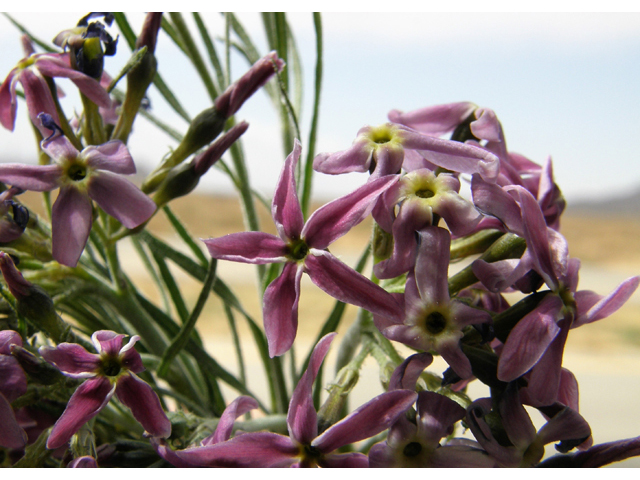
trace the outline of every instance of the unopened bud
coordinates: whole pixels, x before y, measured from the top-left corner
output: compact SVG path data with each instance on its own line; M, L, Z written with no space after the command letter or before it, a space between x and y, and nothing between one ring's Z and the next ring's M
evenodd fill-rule
M226 118L234 115L244 102L269 80L274 74L281 71L285 67L285 62L277 56L277 52L273 51L268 54L259 60L238 80L227 88L215 101L215 108Z
M155 51L158 33L161 25L162 16L162 12L148 12L145 18L141 32L136 41L136 49L146 46L148 50L147 51L153 54Z
M40 384L45 385L51 385L66 378L57 368L18 345L11 345L11 354L18 362L24 371L29 375L31 379Z
M81 344L91 349L91 344L78 337L71 331L71 327L57 314L53 302L49 296L42 288L27 281L16 267L10 256L4 252L0 252L0 269L11 293L16 299L17 312L30 322L34 327L43 332L57 343L68 342Z

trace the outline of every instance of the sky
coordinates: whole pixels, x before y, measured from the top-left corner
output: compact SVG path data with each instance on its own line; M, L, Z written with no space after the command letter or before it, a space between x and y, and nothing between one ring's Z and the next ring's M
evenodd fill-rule
M382 124L392 108L407 111L442 103L469 101L494 110L502 123L509 149L542 164L551 155L557 182L569 202L622 196L640 189L640 162L636 140L640 127L640 13L479 13L401 12L361 13L324 13L324 74L317 153L348 149L361 126ZM237 120L246 120L251 125L243 138L251 179L257 190L270 198L285 157L278 128L277 116L263 91L257 94L237 113ZM161 74L193 117L212 103L190 64L162 31L156 54ZM296 37L302 58L305 85L301 123L303 154L309 131L315 51L312 15L307 12L288 13L289 24ZM36 148L23 101L19 104L15 132L0 129L0 162L35 162ZM140 169L152 169L176 143L144 121L137 122L130 144L132 155ZM57 32L74 25L85 12L11 14L44 41L52 39ZM22 59L19 34L3 15L0 19L0 80ZM314 181L315 198L329 199L351 191L367 180L361 173L334 177L317 174ZM154 113L184 133L187 126L152 88L149 95ZM244 11L238 15L263 54L268 50L259 14ZM213 170L203 180L201 189L225 194L233 191L230 181L221 173ZM106 60L105 69L114 75L130 56L125 41L120 42L117 56ZM202 17L214 36L223 36L224 25L218 13L204 13ZM60 82L67 96L62 103L69 113L80 104L72 84ZM232 57L232 78L237 78L249 67L241 58ZM130 14L129 21L137 31L144 14ZM109 31L117 34L116 24Z

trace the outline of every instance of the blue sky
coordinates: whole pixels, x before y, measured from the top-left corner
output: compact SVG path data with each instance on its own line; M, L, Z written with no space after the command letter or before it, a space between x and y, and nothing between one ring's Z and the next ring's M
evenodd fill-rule
M441 103L468 101L494 109L503 124L509 148L541 164L551 154L557 181L569 201L621 195L640 188L640 161L636 140L640 127L640 13L388 13L336 13L323 15L325 47L325 74L317 151L346 150L361 126L383 124L390 109L410 110ZM237 115L251 124L244 137L251 178L258 189L270 197L284 157L277 128L277 117L263 93L251 99ZM211 103L189 65L164 34L158 45L159 71L193 116ZM310 13L289 14L290 25L297 36L307 82L302 120L303 149L308 130L315 53L313 25ZM35 146L27 120L25 104L20 104L16 132L0 131L0 162L35 161ZM135 161L151 169L175 142L140 122L129 145ZM57 32L74 24L84 12L52 14L12 14L44 39L51 39ZM5 18L0 16L0 75L2 79L22 56L18 34ZM365 181L359 174L328 178L318 174L315 186L316 195L326 198L348 192ZM186 126L153 90L150 95L155 113L184 132ZM259 15L244 12L239 16L264 53L267 49ZM203 188L220 192L231 192L230 182L220 172L211 172L203 183ZM106 61L107 70L115 74L128 58L128 51L123 41L117 57ZM202 14L214 35L223 35L223 25L218 13ZM61 83L68 96L64 104L69 110L79 103L72 85ZM234 57L232 75L236 79L246 68L245 62ZM135 29L143 16L139 14L129 17Z

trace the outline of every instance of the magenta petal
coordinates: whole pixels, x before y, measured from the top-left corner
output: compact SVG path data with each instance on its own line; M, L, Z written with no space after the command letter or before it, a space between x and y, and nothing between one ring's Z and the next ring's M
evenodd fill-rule
M158 396L148 384L141 380L134 373L130 373L120 376L117 381L116 394L119 400L130 409L136 420L143 426L145 430L151 436L165 438L171 436L171 424L163 410Z
M457 338L455 341L443 342L438 346L438 352L460 378L465 379L471 378L473 374L470 362L466 355L462 351Z
M201 445L205 446L207 445L216 444L228 440L231 436L235 420L251 410L259 407L258 402L253 398L246 396L240 396L233 401L230 405L226 407L220 418L217 426L213 434L201 441Z
M304 219L299 202L296 189L295 176L295 168L298 162L301 152L301 146L296 138L292 153L286 158L274 195L272 203L272 215L278 232L281 238L290 240L293 239L299 239L304 225Z
M12 88L17 70L15 67L6 78L0 87L0 124L8 130L12 131L14 130L17 107L17 104L14 91L12 93Z
M61 188L52 210L52 253L55 260L64 265L75 268L86 244L92 226L92 208L90 199L71 185Z
M0 447L17 450L24 448L27 442L27 436L23 429L18 424L9 401L0 393L0 425L2 426L0 429Z
M390 379L388 389L389 391L402 389L415 390L417 381L422 373L433 361L433 357L431 354L424 352L411 355L400 365L395 369Z
M120 140L113 140L98 146L89 146L82 151L82 155L85 159L90 167L100 170L107 170L114 173L123 174L136 174L136 167L126 146Z
M287 245L278 237L271 234L260 232L244 232L226 235L222 237L203 240L213 258L245 263L260 264L286 262L288 251Z
M369 468L369 460L367 456L361 453L355 452L340 454L330 454L319 460L319 466L323 468Z
M12 164L0 164L0 181L12 186L25 190L36 191L49 191L58 187L58 182L62 174L62 168L58 165L34 165Z
M19 397L26 393L27 389L27 379L25 374L17 360L13 356L7 355L0 355L0 394L4 396L9 402L12 402Z
M59 119L52 95L46 80L36 69L30 68L24 68L21 73L19 80L23 87L30 118L34 125L46 136L50 133L47 129L43 127L37 117L41 113L46 113L52 116L55 123L60 124Z
M39 352L46 361L55 364L58 369L67 375L76 378L88 378L96 375L100 362L100 356L87 352L82 346L72 343L61 343L55 348L46 346L40 347Z
M101 330L93 333L91 339L98 353L102 353L103 352L110 356L114 356L118 355L122 347L122 342L126 335L124 334L118 334L110 330Z
M418 431L417 435L434 448L438 446L440 439L449 435L452 427L456 422L464 418L467 411L454 401L449 398L434 392L424 391L419 393L416 407L418 415L417 422Z
M269 348L269 353L271 357L282 355L291 348L296 335L298 322L298 306L302 269L295 263L287 261L280 276L270 283L265 292L263 298L263 314L264 326Z
M549 294L541 302L535 310L523 317L511 331L506 341L498 362L498 378L503 381L512 381L524 374L536 364L556 336L560 332L560 328L556 323L562 307L562 301L558 296Z
M505 429L512 444L520 450L524 452L533 442L536 436L536 429L532 422L530 417L520 400L520 396L518 391L512 384L505 392L504 396L499 404L500 415Z
M157 208L155 203L134 184L116 174L105 171L100 171L92 174L88 184L88 193L91 198L96 201L104 211L118 220L127 228L134 228L140 225L150 218Z
M291 438L301 444L309 445L316 436L318 432L316 411L314 407L312 393L313 384L315 380L321 365L328 351L332 341L337 333L331 333L324 336L314 348L307 368L298 383L292 395L289 406L287 418L287 423Z
M11 355L11 345L16 345L21 347L23 344L22 339L18 333L12 330L2 330L0 333L0 355Z
M480 108L475 111L476 120L470 124L471 131L475 137L492 142L503 142L503 135L501 125L492 109Z
M417 393L406 390L397 390L381 394L365 404L349 415L325 431L312 442L312 446L327 454L343 446L369 438L374 436L390 427L400 415L413 405L417 398Z
M201 466L265 468L289 466L295 462L299 453L299 447L293 443L289 437L269 432L255 432L237 436L225 442L201 447L196 447L174 452L180 459L192 465Z
M75 459L68 464L66 468L98 468L96 460L91 456L83 456Z
M567 407L565 407L548 421L538 432L537 436L539 441L545 445L556 441L585 439L591 435L591 430L587 421L577 412Z
M398 181L398 176L389 175L371 181L351 193L333 201L316 210L308 220L302 231L302 236L306 241L308 246L319 249L324 249L334 241L347 233L350 229L364 220L371 212L377 199L390 187Z
M115 386L112 386L108 378L100 377L93 379L89 379L79 386L70 399L64 412L55 424L47 442L47 449L55 449L65 445L76 431L88 421L99 413L102 408L108 403L115 390Z
M523 237L522 215L521 210L512 196L507 193L501 186L484 181L479 175L473 175L471 185L473 201L477 208L482 212L497 218L504 224L509 231L517 234Z
M330 253L326 251L312 249L305 259L305 270L316 285L330 295L340 301L358 306L376 314L398 320L402 315L401 307L392 295L340 261Z

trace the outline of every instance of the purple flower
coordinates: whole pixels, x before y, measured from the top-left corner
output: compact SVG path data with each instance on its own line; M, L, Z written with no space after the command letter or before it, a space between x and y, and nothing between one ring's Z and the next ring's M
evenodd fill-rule
M596 445L586 450L567 455L557 455L546 460L538 466L545 467L559 468L563 467L580 468L597 468L636 456L640 456L640 436L632 438Z
M405 390L398 390L381 394L323 432L318 436L317 413L313 405L312 388L319 369L335 334L329 334L321 339L314 349L307 369L300 379L291 399L287 419L289 437L268 432L244 433L226 441L174 452L181 459L191 465L206 466L245 467L287 467L291 466L306 467L368 467L367 457L360 453L334 454L336 449L371 437L385 430L416 401L416 393Z
M443 173L437 176L431 170L418 169L401 176L399 182L385 192L373 211L373 216L382 229L393 234L394 244L391 257L375 265L374 272L378 278L392 278L407 272L413 268L418 248L416 232L433 224L433 215L438 215L445 220L450 231L457 236L468 234L474 229L482 217L473 204L459 195L460 181L455 176Z
M400 315L400 307L390 294L341 262L325 248L367 217L373 207L374 201L398 179L390 175L370 182L351 193L325 205L312 214L305 224L297 196L294 172L302 148L296 140L293 151L286 159L273 199L272 214L279 236L258 232L238 233L204 241L213 258L249 263L260 264L279 262L285 263L282 274L268 286L264 294L263 313L265 329L271 356L281 355L290 348L296 336L298 317L297 313L302 273L307 273L316 285L338 300L358 306L375 313L393 318Z
M0 336L0 447L12 449L21 449L26 445L27 435L19 425L11 406L12 402L27 392L27 380L24 372L17 361L11 354L11 345L22 346L22 339L17 332L10 330L2 330Z
M11 71L0 87L0 122L4 128L13 131L15 123L17 104L16 86L18 82L22 85L31 121L46 136L46 131L37 119L39 114L43 112L52 116L54 122L60 123L52 94L47 81L47 77L58 77L69 78L90 99L99 107L109 108L111 101L108 94L95 79L71 68L68 53L60 54L44 53L42 54L32 54L21 60L15 68Z
M549 420L538 432L520 401L520 397L515 384L510 384L498 402L496 408L492 411L492 400L488 398L479 399L471 404L467 410L467 424L482 447L503 467L531 467L537 465L545 454L544 446L555 441L561 441L555 448L564 453L588 441L591 435L591 430L586 420L573 409L557 403L541 410ZM497 430L497 425L502 431Z
M76 458L67 465L67 468L98 468L97 462L94 457L90 456L84 456Z
M491 322L491 316L486 312L468 306L462 302L449 298L447 275L449 263L450 235L447 230L437 227L428 227L418 232L420 239L420 247L414 272L408 274L404 297L406 312L403 323L373 315L376 325L386 337L423 351L434 351L441 355L462 379L472 377L471 364L460 348L459 342L463 335L462 331L467 325Z
M404 416L400 416L391 427L386 442L374 445L369 452L369 466L373 468L397 468L401 467L414 468L437 467L494 467L496 462L485 453L477 443L463 439L451 439L445 446L440 445L440 439L450 436L453 432L455 423L464 418L466 411L454 401L435 392L421 391L418 395L415 423ZM394 372L389 383L389 390L400 389L415 390L417 380L424 369L431 364L433 357L427 353L410 355Z
M122 343L125 335L103 330L92 334L92 341L98 353L94 354L88 352L79 344L61 343L55 348L43 346L38 350L44 359L56 365L66 376L87 380L81 384L72 396L65 410L54 426L47 442L47 448L54 449L63 446L81 426L94 417L105 407L114 393L123 404L131 409L132 414L150 436L167 438L171 432L171 425L162 408L158 397L151 387L140 379L136 374L145 370L140 356L133 347L140 337L136 335L123 347Z
M365 126L359 132L350 149L334 153L321 153L315 157L313 166L316 171L328 174L339 174L353 172L372 172L372 178L399 173L407 155L426 159L431 166L436 165L452 171L463 173L478 173L489 181L495 180L499 169L499 159L490 152L478 147L422 134L412 129L399 124L387 123L377 127Z
M92 200L96 201L103 210L120 221L127 228L134 228L149 219L156 209L155 203L130 182L117 174L134 174L136 169L128 150L122 142L114 140L99 146L90 146L79 152L63 135L41 142L41 147L56 163L49 165L0 164L0 181L25 190L46 191L60 188L52 213L52 255L60 263L72 267L76 265L87 241L92 225ZM42 115L43 122L48 124L47 117Z

